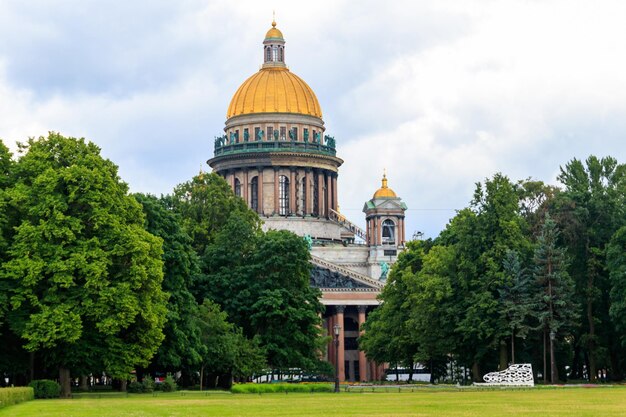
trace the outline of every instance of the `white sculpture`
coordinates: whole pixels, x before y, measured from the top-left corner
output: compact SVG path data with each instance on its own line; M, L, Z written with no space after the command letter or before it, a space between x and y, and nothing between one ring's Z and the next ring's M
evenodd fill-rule
M480 385L498 385L521 386L534 386L534 381L532 369L532 364L514 364L503 371L494 372L488 373L483 376L485 383Z

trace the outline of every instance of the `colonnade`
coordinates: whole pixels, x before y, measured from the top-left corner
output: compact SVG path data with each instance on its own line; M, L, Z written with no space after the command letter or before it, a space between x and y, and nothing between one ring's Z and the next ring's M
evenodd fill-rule
M367 244L374 246L383 244L382 230L383 222L389 218L395 224L395 245L399 246L403 246L405 242L405 235L404 216L400 216L397 212L389 215L377 215L366 217L366 224Z
M359 349L355 339L363 333L362 326L366 319L367 310L368 306L349 306L347 311L344 305L327 306L327 313L325 321L326 329L328 335L333 336L328 345L328 359L336 368L336 360L338 364L338 370L339 380L342 382L347 380L364 382L374 380L380 380L384 378L384 365L376 363L367 359L365 353ZM338 338L339 342L337 349L335 346L334 326L338 324L340 326ZM352 326L353 322L353 317L357 318L355 324L359 326Z
M330 209L337 210L338 203L337 194L337 173L330 170L318 168L284 167L273 166L267 167L244 168L229 170L220 173L225 179L235 193L244 199L250 208L265 216L276 215L329 217Z

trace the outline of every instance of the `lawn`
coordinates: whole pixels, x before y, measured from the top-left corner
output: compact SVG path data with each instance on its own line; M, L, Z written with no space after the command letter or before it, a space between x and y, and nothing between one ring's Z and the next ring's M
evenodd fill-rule
M458 390L422 389L415 392L335 393L245 394L215 393L206 394L197 392L146 394L93 398L85 397L68 400L37 400L0 409L0 416L24 417L37 416L63 417L80 416L271 416L470 416L482 417L511 415L520 416L626 416L626 387L606 388L568 388L517 390Z

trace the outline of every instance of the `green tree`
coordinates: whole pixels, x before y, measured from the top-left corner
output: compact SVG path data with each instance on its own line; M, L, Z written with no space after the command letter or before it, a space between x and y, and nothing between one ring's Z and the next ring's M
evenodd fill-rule
M455 332L454 285L456 253L454 246L446 246L434 245L423 259L423 266L420 271L412 275L405 271L409 289L405 307L410 313L410 318L408 324L413 341L417 348L414 356L416 360L427 365L430 370L432 384L439 376L440 364L446 364L448 355L455 351Z
M574 301L574 284L567 270L568 264L565 249L558 247L557 242L559 232L556 224L547 213L534 255L534 276L541 291L539 295L541 301L538 308L538 319L544 334L544 342L549 336L550 366L551 383L555 384L558 378L554 349L554 343L557 338L562 340L569 336L572 329L577 323L578 318L577 307ZM547 374L544 369L544 380Z
M142 205L146 220L146 230L152 234L163 239L163 271L164 275L162 287L169 295L167 306L167 320L163 331L165 338L152 361L150 372L161 371L175 372L182 368L187 374L191 371L195 371L200 361L201 342L199 336L199 331L193 319L197 313L198 306L190 290L200 273L199 259L193 248L191 239L181 226L182 221L177 213L167 208L167 201L150 195L134 194L135 199Z
M574 158L561 169L558 179L565 187L557 206L559 211L554 214L559 221L571 260L570 272L576 284L576 293L581 306L582 325L575 337L585 350L587 361L587 370L591 380L595 380L599 366L611 367L614 374L621 376L622 372L618 363L621 347L615 336L615 329L610 317L609 310L610 286L609 273L606 267L606 247L611 238L618 229L626 224L626 165L617 163L616 159L611 157L599 158L590 155L584 163Z
M203 256L207 246L213 242L218 231L222 229L230 216L236 213L240 215L240 221L246 221L253 229L260 230L260 220L257 214L248 208L243 199L234 195L230 187L222 177L215 173L201 173L189 181L179 185L175 188L172 198L168 199L172 208L180 214L183 222L183 226L192 239L194 248L199 255Z
M58 366L64 395L69 395L70 368L81 374L98 366L112 376L125 379L136 365L146 365L163 339L166 296L161 289L163 273L161 240L144 230L142 208L128 193L127 186L119 179L116 165L101 157L99 148L92 143L51 133L47 138L31 139L20 147L21 156L15 167L15 181L7 190L8 203L16 214L15 233L8 249L8 256L0 271L0 277L8 287L11 329L23 339L25 348L30 351L43 351L49 360L48 366Z
M269 365L276 369L300 368L309 371L317 370L321 367L320 358L326 342L321 333L321 315L324 309L319 300L321 294L319 290L310 286L310 256L307 244L302 238L290 232L270 230L262 236L257 245L251 269L253 274L248 276L247 287L254 291L251 304L249 320L255 334L259 336L261 344L267 352L267 360Z
M383 303L370 313L363 327L364 332L359 338L359 348L365 352L368 358L378 363L388 363L392 365L401 365L409 369L409 379L412 379L412 371L416 360L415 356L418 348L414 339L414 333L409 325L409 320L411 311L408 298L409 284L408 280L413 274L421 269L425 252L430 245L430 241L420 241L416 240L407 242L406 250L401 253L389 274L386 284L378 298Z
M607 263L610 274L611 289L610 294L610 314L616 328L618 337L623 348L626 348L626 250L626 225L617 231L612 238L610 244L607 249Z
M200 390L204 388L205 372L207 371L216 377L215 386L218 386L218 379L220 375L229 374L235 377L246 378L266 367L264 351L258 345L257 340L250 340L245 337L240 328L227 320L227 314L221 310L219 305L209 300L205 300L199 307L197 315L195 319L199 328L203 347L200 364Z
M509 324L511 345L511 360L514 365L515 362L515 339L520 338L525 339L529 332L533 327L532 322L537 306L533 292L533 288L531 278L522 265L517 252L513 251L507 251L503 265L504 271L508 278L508 282L504 287L500 289L501 305L501 312L503 316Z

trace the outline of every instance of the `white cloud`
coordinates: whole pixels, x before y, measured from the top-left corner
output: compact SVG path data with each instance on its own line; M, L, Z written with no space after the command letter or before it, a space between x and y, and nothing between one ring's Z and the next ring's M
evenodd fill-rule
M240 83L258 69L261 59L261 42L275 8L279 27L287 38L287 64L314 88L323 107L327 132L337 138L340 156L346 161L340 172L340 205L353 221L363 223L361 207L379 185L383 168L387 167L390 186L408 203L407 234L419 229L434 237L452 215L470 200L474 183L500 170L515 180L530 176L552 182L559 166L573 157L611 154L626 163L626 149L622 144L626 128L626 55L626 6L617 1L392 1L383 5L376 1L322 1L303 3L284 0L268 1L190 0L182 3L160 2L54 2L0 2L0 54L0 135L8 144L53 130L94 140L119 167L121 175L135 191L164 193L200 170L200 164L212 156L212 138L221 132L228 102Z

